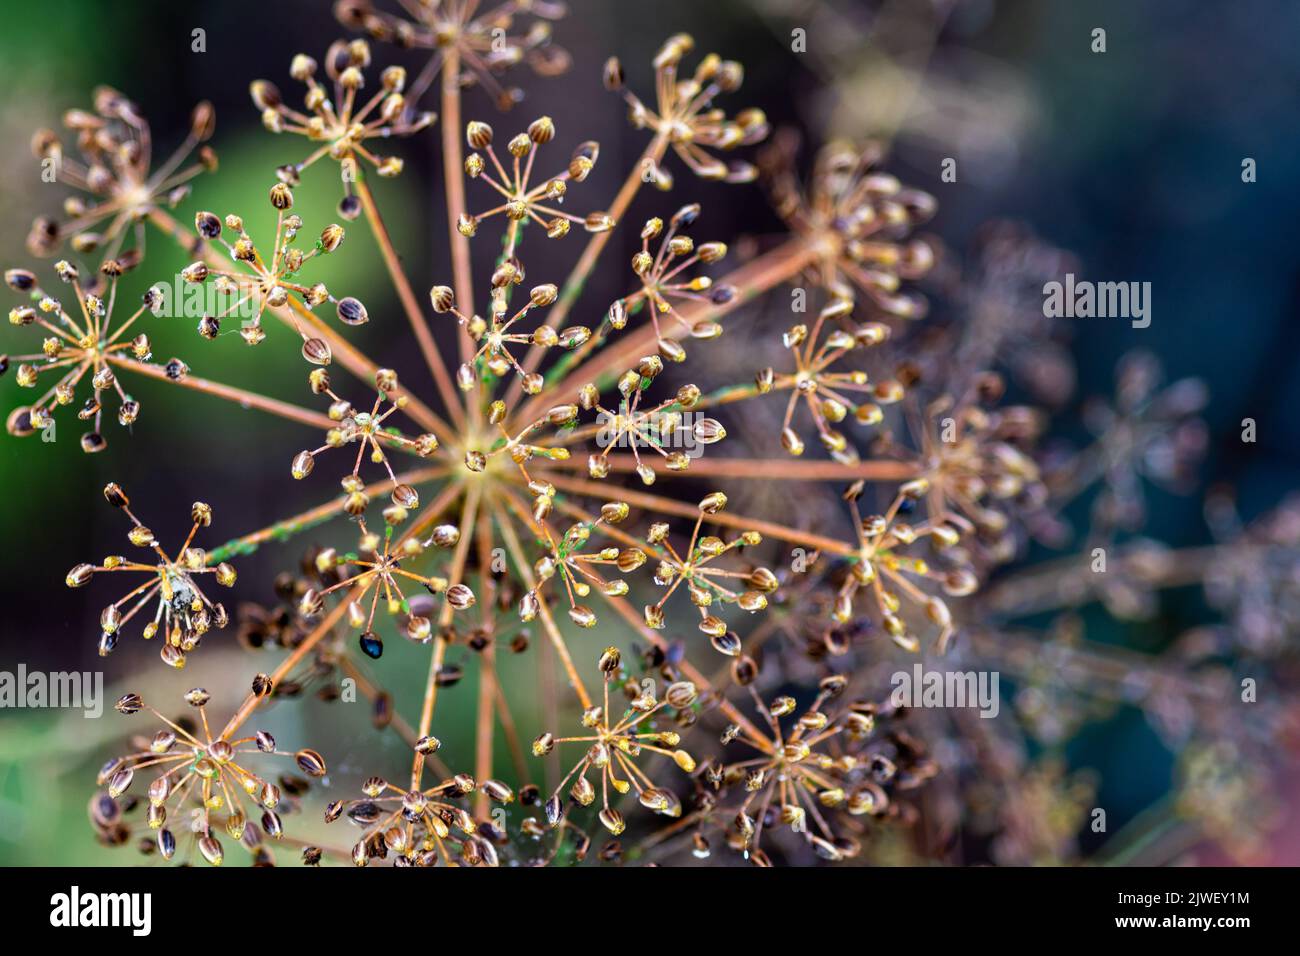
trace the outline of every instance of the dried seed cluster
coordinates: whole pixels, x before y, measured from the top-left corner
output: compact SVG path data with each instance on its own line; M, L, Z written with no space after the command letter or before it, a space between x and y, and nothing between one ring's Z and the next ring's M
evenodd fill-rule
M13 435L43 429L87 377L85 450L99 451L105 398L129 426L140 409L116 379L123 368L313 428L289 468L306 489L322 455L342 457L342 494L206 552L192 544L212 509L196 502L190 534L171 558L112 484L104 495L131 519L130 543L154 555L75 566L69 586L120 570L145 579L102 613L101 653L110 653L130 619L152 604L164 661L178 667L227 613L200 585L236 583L230 559L274 540L355 528L355 549L313 545L299 569L274 581L273 606L240 605L239 643L262 656L245 701L214 737L199 688L188 694L199 721L175 722L106 767L89 813L97 837L113 846L132 840L133 774L158 768L148 796L149 851L173 859L181 832L211 864L224 859L220 830L265 863L283 829L277 807L307 801L305 780L254 770L258 759L292 757L308 778L326 773L316 751L279 752L269 735L237 736L266 700L338 699L342 677L369 699L371 723L408 744L411 768L359 781L360 798L329 802L324 820L357 826L355 838L306 844L304 863L492 866L586 861L624 862L712 856L718 842L754 864L847 860L920 815L907 793L920 785L946 787L940 806L978 804L964 761L1024 743L979 738L941 715L878 701L884 668L926 643L1023 676L1015 726L1046 737L1099 700L1133 702L1159 718L1207 711L1199 681L1085 646L1070 615L1094 599L1121 616L1143 613L1161 587L1199 579L1232 619L1227 640L1274 654L1284 642L1259 619L1294 620L1295 509L1244 528L1220 502L1212 512L1224 545L1193 556L1114 542L1141 522L1143 482L1179 485L1204 446L1199 383L1161 385L1158 366L1140 355L1125 361L1114 401L1088 409L1095 442L1061 463L1037 449L1044 416L1029 406L1002 406L1002 371L1024 374L1026 353L1060 332L1041 322L988 318L1025 304L1017 290L1053 261L1023 237L1003 238L980 283L960 283L961 320L917 335L927 303L909 284L936 266L930 241L918 235L935 201L880 170L881 148L827 144L802 180L786 136L749 161L769 129L760 109L729 116L715 102L742 86L743 67L712 53L685 72L691 37L673 35L656 56L653 105L627 90L619 60L606 63L605 84L628 102L632 125L653 135L615 196L567 211L569 189L588 194L599 145L579 138L566 166L544 178L534 164L558 133L544 115L501 145L482 119L460 128L463 102L480 85L504 108L521 98L502 76L520 61L549 76L569 63L550 35L560 4L341 0L338 20L369 38L335 42L320 63L299 53L289 72L307 91L299 109L266 80L250 87L268 131L307 137L310 151L281 167L268 196L278 218L269 246L257 247L239 216L198 212L193 235L165 212L196 172L216 165L206 145L189 171L178 167L215 129L210 107L200 106L179 157L150 172L147 124L119 93L97 91L95 114L69 113L86 166L66 165L99 204L68 203L68 224L38 223L32 250L50 253L71 235L71 256L54 267L78 300L66 308L22 268L5 274L21 301L10 322L48 332L39 353L0 357L24 387L50 386L8 419ZM200 334L264 341L268 315L295 330L324 412L188 374L183 361L154 365L142 327L164 304L155 288L127 318L112 322L119 276L142 265L144 222L177 240L193 259L183 279L212 287L222 305L199 321ZM702 208L687 195L641 226L629 294L573 320L584 286L609 242L643 185L690 191L664 166L669 150L698 177L744 185L761 175L789 235L730 272L727 241L692 236ZM429 373L401 381L347 340L370 316L359 300L333 297L325 283L345 229L331 223L306 247L292 188L326 157L340 164L343 220L365 217L402 309ZM450 262L424 300L415 293L379 212L383 181L403 168L379 141L431 134L437 118L420 104L438 87ZM1091 493L1094 538L1112 544L1122 573L1097 580L1070 563L1017 569L1026 541L1063 542L1062 506ZM429 657L423 695L408 701L383 689L395 656L382 653L395 632ZM533 243L570 235L578 260L563 283L528 278ZM445 695L476 693L473 752L444 752ZM796 283L810 317L768 334L761 307ZM1038 800L1081 798L1069 776L1024 766ZM371 40L429 54L418 73L372 64ZM1062 845L1055 828L1044 839L996 831L1008 859ZM524 659L537 687L506 692L500 652ZM581 640L599 627L599 691L591 693ZM1186 770L1188 801L1201 807L1210 777L1199 764ZM937 734L956 765L942 775L922 737ZM569 736L532 735L565 719L568 707L581 727ZM1058 611L1046 636L1016 622ZM42 133L37 155L62 162L62 147ZM129 694L118 709L159 714ZM89 273L73 257L106 254ZM315 313L331 302L338 324Z
M185 702L198 712L198 725L188 719L170 720L135 693L124 694L114 706L120 714L131 716L144 709L164 726L152 735L138 737L134 751L110 760L99 771L98 784L106 789L91 805L91 819L101 840L112 845L128 841L132 829L125 819L138 803L130 791L138 775L148 775L146 823L154 838L142 840L142 850L172 861L180 847L186 861L194 848L207 864L220 866L226 858L221 833L252 850L255 862L270 862L269 851L261 845L263 834L278 841L285 831L280 814L308 790L308 780L295 774L271 779L267 773L252 769L274 758L291 759L307 778L324 778L326 763L315 750L282 751L271 734L261 730L250 736L234 738L227 731L213 736L206 710L211 694L200 686L185 693ZM260 811L260 821L251 820L249 814Z
M234 587L237 575L230 562L211 562L207 552L191 544L199 530L212 524L212 509L206 502L195 502L191 507L192 528L173 559L168 555L152 532L131 511L129 500L119 485L110 482L103 490L109 504L125 513L133 525L127 536L133 547L154 551L158 563L146 563L118 555L107 556L100 565L81 563L71 569L65 579L68 587L77 588L87 585L97 575L117 573L145 574L146 580L103 609L100 618L102 633L99 645L100 656L108 656L118 644L123 628L153 601L156 605L155 615L143 628L144 639L151 640L162 630L161 658L167 665L180 669L186 665L188 653L198 648L202 638L212 627L224 628L230 619L222 603L211 601L199 585L203 575L211 574L221 587Z

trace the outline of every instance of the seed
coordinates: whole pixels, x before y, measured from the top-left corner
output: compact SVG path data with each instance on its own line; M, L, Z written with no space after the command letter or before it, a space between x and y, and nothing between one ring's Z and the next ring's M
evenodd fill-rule
M322 757L315 750L305 749L297 752L295 756L298 767L310 777L323 777L326 772L326 767Z
M304 450L294 457L291 467L291 473L293 478L301 480L311 474L315 464L313 455L310 451Z
M519 616L522 621L527 622L534 620L540 612L541 608L540 600L536 592L531 590L526 592L521 600L519 608Z
M432 623L428 617L413 615L407 620L406 631L407 637L413 641L422 642L428 640L432 632Z
M84 563L76 566L68 573L65 579L66 585L71 588L84 586L89 583L95 571L95 567L89 564Z
M602 520L612 524L619 523L627 518L630 512L629 506L622 502L610 502L601 505L601 514Z
M716 514L725 509L727 502L727 498L725 494L721 492L713 492L700 501L699 506L700 511L709 515Z
M345 231L339 224L330 224L321 233L320 241L324 252L333 252L341 244L345 237Z
M705 632L710 634L712 647L719 652L727 656L736 657L741 653L741 640L735 632L726 630L724 623L721 632ZM719 624L723 623L714 617L714 620ZM704 631L704 622L700 626Z
M576 605L570 609L569 614L570 618L580 627L589 628L595 627L597 621L595 613L589 607L582 605Z
M484 793L491 799L500 803L509 803L513 802L515 798L515 794L507 785L500 781L496 780L487 780L480 785L480 791Z
M548 115L539 118L529 125L527 132L532 142L538 145L543 145L551 141L555 134L555 128L552 120Z
M358 326L368 322L368 313L364 305L354 297L346 297L338 301L337 310L338 319L346 324L353 326Z
M606 827L613 835L617 836L623 833L626 828L626 824L624 819L620 812L612 808L606 807L601 810L599 814L599 819L602 825Z
M430 289L430 297L433 309L437 313L445 313L451 310L454 306L454 294L452 289L447 286L435 286Z
M448 588L446 593L448 602L455 610L465 610L475 605L475 596L470 588L463 584L455 584Z
M223 858L223 852L220 844L213 836L207 835L199 839L198 844L201 854L208 863L214 866L221 866Z
M434 527L430 541L440 547L452 547L459 541L460 535L460 530L456 525L445 524Z
M109 483L104 487L103 494L110 505L119 508L126 508L129 504L129 500L119 485L115 483Z
M611 57L605 62L602 73L603 84L608 91L620 91L624 84L624 72L618 57Z
M472 149L479 150L486 149L493 141L493 130L489 124L478 121L472 121L467 124L466 135L468 144Z
M318 338L311 338L304 340L301 352L303 359L314 365L321 366L330 364L332 360L332 349L325 340Z
M381 657L383 652L383 642L374 632L366 631L359 636L359 645L363 653L372 659L377 659Z
M671 707L681 710L691 706L697 698L698 694L694 683L687 681L679 681L670 685L665 695L665 700Z

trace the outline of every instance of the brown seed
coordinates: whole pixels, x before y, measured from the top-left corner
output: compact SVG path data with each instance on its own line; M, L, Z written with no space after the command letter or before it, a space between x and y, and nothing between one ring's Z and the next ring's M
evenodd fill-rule
M305 749L297 752L295 756L296 763L303 772L313 777L323 777L327 771L323 758L315 750Z
M337 307L337 313L339 320L353 327L368 323L368 313L364 305L358 300L352 297L347 297L339 300Z
M291 208L293 204L293 194L291 189L286 183L276 183L271 189L269 195L272 206L278 210L285 211Z

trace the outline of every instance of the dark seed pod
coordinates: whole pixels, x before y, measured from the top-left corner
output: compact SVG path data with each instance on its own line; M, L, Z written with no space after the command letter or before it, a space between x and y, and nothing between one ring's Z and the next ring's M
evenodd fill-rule
M352 297L346 297L338 301L337 310L338 319L346 324L353 326L361 325L368 322L368 313L364 305L358 300Z
M386 692L378 693L373 701L371 718L373 727L377 730L382 730L391 725L394 715L393 705L391 695Z
M158 832L156 841L158 850L163 859L170 861L174 855L176 850L176 841L174 836L170 830L166 828L161 828Z
M327 771L323 758L315 750L305 749L297 752L295 757L297 764L309 777L323 777Z
M563 804L559 795L555 793L546 803L544 809L545 814L548 824L552 827L558 826L563 817Z
M216 240L222 234L222 219L213 213L205 211L196 212L195 227L199 235L207 240Z
M266 810L262 816L262 826L268 835L277 840L283 835L283 827L279 816L274 811Z
M362 633L359 637L359 645L362 652L372 659L379 659L383 653L383 642L378 635L370 631Z

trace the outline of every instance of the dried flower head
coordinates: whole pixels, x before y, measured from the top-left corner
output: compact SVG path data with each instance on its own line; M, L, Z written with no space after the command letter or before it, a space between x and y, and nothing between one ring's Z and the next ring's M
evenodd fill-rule
M516 799L512 790L496 780L477 782L470 774L458 774L431 787L405 790L379 776L369 778L362 784L363 799L331 802L324 813L328 824L344 815L363 832L350 853L356 867L387 859L391 852L397 866L432 866L438 863L496 866L498 862L496 847L483 835L491 826L478 823L458 801L478 791L499 803L510 804ZM424 737L417 744L417 750L433 754L441 745L435 738Z
M264 257L244 228L243 218L230 213L224 221L212 212L202 211L195 215L195 229L203 239L221 244L239 266L231 269L217 269L200 259L190 264L180 273L186 282L198 284L211 280L228 304L214 316L204 316L197 327L201 335L212 340L220 333L221 321L232 313L253 314L242 321L238 334L248 345L259 345L267 336L260 322L267 308L278 309L287 306L294 311L294 326L303 340L302 357L312 364L327 365L333 357L325 339L307 334L298 317L314 318L309 311L326 302L335 304L338 320L353 327L370 321L364 305L354 297L336 299L321 281L309 287L294 280L312 258L334 252L344 240L344 229L335 223L326 227L308 252L294 245L303 224L301 216L286 213L293 207L293 191L282 182L270 189L269 201L277 211L276 231L269 257ZM235 237L233 244L224 238L223 228Z
M763 163L775 209L792 230L817 250L814 262L805 271L810 284L824 289L832 299L855 300L855 290L861 290L884 314L911 319L924 318L928 303L919 293L902 288L902 281L921 277L933 266L934 253L927 241L909 236L913 229L933 216L937 204L928 194L903 187L894 176L876 170L884 154L876 143L860 149L846 142L832 142L819 151L806 191L794 170L795 141L783 136L764 152Z
M290 186L297 186L302 172L326 156L338 162L345 192L338 211L345 219L355 219L361 212L361 199L353 192L361 161L371 166L380 177L396 177L404 168L400 157L375 155L373 141L412 135L430 126L437 116L428 112L416 113L409 108L404 93L407 72L401 66L390 66L381 73L379 86L369 98L364 98L365 70L370 64L370 49L365 40L335 41L325 55L325 77L332 85L333 95L317 78L319 66L313 57L296 53L289 68L291 77L307 86L303 112L286 105L278 88L267 80L255 80L249 88L254 103L261 111L263 125L272 133L289 132L321 144L301 162L281 166L277 171L280 180Z
M95 575L122 572L146 574L148 579L102 611L100 620L103 631L99 646L100 656L107 656L117 645L123 627L157 595L157 609L153 620L146 624L143 632L145 639L153 639L161 623L164 639L160 652L163 661L174 668L184 667L187 653L198 647L202 637L212 626L224 628L229 619L223 604L212 602L202 590L197 580L200 575L213 574L217 583L224 587L233 587L237 576L234 567L225 561L210 565L205 551L190 545L199 529L211 525L212 508L204 502L195 502L191 507L192 527L175 558L169 557L150 530L132 513L127 496L117 484L111 482L103 489L106 500L127 515L133 526L127 537L134 546L153 550L160 560L155 564L133 561L121 556L107 556L101 565L79 564L67 572L66 583L70 588L87 585Z
M550 117L543 116L531 123L526 131L511 138L505 147L511 156L511 168L508 172L493 146L494 132L489 124L477 121L467 124L466 137L471 149L484 151L492 163L489 170L480 152L473 152L465 159L464 168L470 178L488 183L502 200L500 204L478 214L461 214L456 227L462 236L473 237L483 222L502 213L510 220L503 257L508 260L514 256L521 222L532 221L541 226L551 239L568 235L572 223L580 223L588 232L597 233L612 229L614 221L602 213L592 213L582 217L557 208L564 203L570 183L582 183L593 169L599 154L599 144L593 141L582 142L574 151L566 169L540 183L532 184L537 149L554 139L555 127Z
M379 658L383 652L383 642L374 629L374 619L382 595L389 614L407 614L405 632L412 641L426 642L432 638L433 624L429 618L413 613L411 604L401 586L401 579L420 585L433 595L441 595L452 610L466 610L475 604L474 592L464 583L450 583L446 577L419 574L402 567L402 562L418 558L429 546L452 547L459 540L460 532L454 525L437 527L426 541L407 535L394 542L394 524L406 519L406 509L396 503L385 510L386 525L383 535L369 531L364 518L358 517L360 540L356 551L341 554L331 547L320 551L315 558L316 570L323 575L337 571L338 581L325 587L308 589L300 598L299 609L304 616L314 616L323 612L325 599L336 592L345 592L346 616L351 627L362 630L358 644L369 658ZM364 494L358 489L352 495Z
M146 312L158 314L163 308L163 298L155 288L146 292L138 309L114 327L113 321L118 277L125 271L120 260L108 260L100 268L101 277L108 277L107 295L88 293L75 266L61 259L54 267L59 278L72 287L78 306L70 312L59 299L42 288L35 274L19 268L5 271L6 284L34 304L19 305L8 312L11 326L39 326L50 334L43 340L41 353L0 356L0 376L15 362L17 383L24 388L35 388L44 381L55 380L32 404L17 408L8 416L8 433L21 437L53 426L52 408L74 403L80 383L88 379L90 393L78 411L78 419L92 423L91 430L81 437L81 447L87 454L102 451L107 445L102 429L105 395L114 394L118 402L117 422L130 428L140 415L140 404L124 390L115 372L123 369L175 381L183 380L189 371L185 363L176 358L164 365L149 363L152 352L148 336L140 331L130 339L125 335Z
M224 860L224 850L217 834L222 830L232 839L248 844L248 830L258 828L247 815L260 809L261 830L278 841L284 831L279 813L285 790L299 796L309 786L303 778L281 776L277 782L251 768L267 758L291 758L306 776L319 779L326 774L325 762L315 750L280 751L273 736L264 730L238 739L224 731L214 737L205 710L211 695L204 688L194 688L185 693L185 700L200 713L198 727L190 720L171 721L133 692L123 696L115 705L119 713L130 716L144 709L166 726L151 736L140 738L135 751L111 760L99 771L98 782L114 802L125 799L138 771L150 770L152 777L148 787L148 826L156 832L156 848L163 858L170 861L178 849L174 828L193 834L200 854L207 863L218 867ZM192 808L189 821L181 817L186 808ZM93 815L98 827L104 821Z
M595 440L601 451L591 453L586 462L591 478L604 479L609 475L611 455L616 449L626 448L630 453L636 472L644 485L652 485L658 476L655 468L641 457L643 448L660 455L669 472L683 472L689 469L692 457L689 451L717 443L726 437L726 430L718 420L691 413L700 400L700 389L692 384L683 385L673 397L647 409L640 406L642 396L662 368L662 362L658 356L647 356L636 368L628 370L618 381L620 398L617 410L606 409L600 402L599 393L594 385L587 385L580 393L580 404L598 412ZM688 423L687 414L695 415Z
M845 692L848 680L837 674L822 680L816 698L788 727L782 728L782 720L795 714L799 706L794 698L783 694L765 703L750 683L745 685L767 732L748 721L728 724L720 739L729 754L739 742L757 755L708 764L702 777L713 789L742 794L726 836L729 844L756 865L772 865L762 845L763 835L780 826L808 843L820 858L836 862L858 855L861 842L853 836L853 830L837 826L837 817L881 816L891 807L888 789L898 782L899 768L885 753L864 751L875 734L880 706L868 700L851 700L829 711L825 705ZM913 787L938 769L928 762L922 766L908 767ZM886 703L884 717L894 712Z
M667 338L661 333L660 316L671 317L691 338L712 339L722 334L722 325L712 320L689 321L675 308L674 302L705 302L723 306L735 297L736 289L728 284L716 284L707 276L683 277L682 273L698 264L710 265L726 257L727 245L721 242L707 242L698 246L683 232L696 221L700 213L699 203L681 207L670 219L665 233L663 221L656 217L647 221L641 232L642 248L632 258L632 269L641 283L641 289L616 301L609 309L606 322L614 330L625 328L629 317L647 307L654 328L660 354L669 361L680 362L686 359L686 351L677 338ZM658 251L652 255L649 242L659 239Z
M516 513L532 527L546 552L533 565L533 585L524 595L519 604L519 618L526 623L534 620L542 610L541 590L551 578L558 577L565 590L571 620L580 627L591 628L597 625L597 614L583 601L591 594L593 587L606 596L624 596L630 591L623 577L604 578L598 569L604 567L620 574L630 573L645 564L645 554L639 548L610 546L594 551L585 551L594 533L608 532L627 518L630 509L622 502L608 502L601 507L599 518L573 524L562 534L557 534L547 520L556 494L556 488L549 483L533 481L529 485L534 504L531 516L519 508Z
M1103 485L1093 502L1092 517L1096 530L1104 536L1115 529L1134 530L1144 522L1146 507L1143 485L1145 479L1174 492L1187 492L1208 443L1205 423L1199 416L1210 400L1204 381L1187 377L1162 387L1163 370L1158 359L1147 351L1134 351L1124 356L1117 366L1115 397L1109 402L1097 398L1086 403L1083 420L1096 439L1064 472L1050 477L1062 498L1069 499L1100 478Z
M654 59L656 87L656 106L653 110L625 86L623 68L617 58L610 58L605 65L604 77L606 88L620 92L630 107L630 120L636 128L653 130L659 144L670 147L694 174L706 179L740 183L753 181L758 173L753 165L741 160L721 160L716 154L761 142L770 131L764 112L756 108L744 109L732 119L712 104L718 95L735 92L743 84L743 65L711 53L702 58L691 77L683 78L679 72L682 60L694 47L694 39L685 33L669 37ZM659 189L671 189L672 177L652 155L651 175Z
M324 446L299 452L292 461L291 472L295 479L304 479L313 472L317 457L328 451L354 444L358 446L351 473L341 481L351 500L346 509L356 514L366 506L360 471L363 456L383 466L394 486L391 494L392 504L408 509L418 507L418 492L411 486L400 482L392 468L386 448L397 448L423 458L431 456L440 447L436 435L428 432L413 438L405 436L393 426L385 424L394 413L406 406L407 398L397 393L398 381L395 371L381 368L375 375L376 397L369 411L359 410L332 391L328 370L319 367L309 374L313 392L326 395L332 400L328 413L330 419L339 424L327 430Z
M974 573L962 565L946 571L931 567L924 559L904 554L901 550L926 537L936 548L950 548L974 529L964 518L952 514L932 516L915 526L899 520L900 512L927 493L930 485L921 478L904 484L885 514L861 517L858 501L863 489L858 481L845 493L854 519L857 547L834 609L834 619L843 624L853 617L854 598L860 590L869 592L886 631L899 646L916 652L920 645L915 635L915 620L902 612L905 603L921 610L930 626L938 629L936 646L941 653L955 630L950 612L944 601L918 587L918 581L936 582L950 597L971 594L979 584Z
M681 709L690 707L697 695L694 685L684 682L671 685L662 700L657 700L649 682L641 687L622 716L615 720L610 712L609 689L621 669L621 654L613 647L605 649L598 663L604 678L604 705L586 708L581 719L589 734L558 738L545 732L533 742L532 753L539 758L552 752L557 744L580 743L587 746L587 752L560 783L545 805L546 820L552 828L561 825L566 810L561 791L573 780L568 794L574 803L587 808L596 800L596 789L586 775L593 769L599 772L601 807L597 818L608 831L618 837L627 826L622 812L611 804L610 789L620 796L635 790L639 803L645 808L672 818L681 815L681 802L672 791L657 785L636 762L646 751L670 758L681 770L691 774L696 763L689 753L679 748L680 736L676 731L643 729L653 727L652 718L666 707Z
M649 627L657 629L665 627L664 607L671 595L684 585L700 615L699 630L710 637L715 649L729 656L740 654L740 640L714 612L714 602L734 605L751 613L765 609L768 603L766 595L776 589L777 579L769 569L760 566L749 570L731 570L714 564L722 557L741 548L759 544L763 537L756 531L744 531L729 542L712 535L699 535L704 521L726 508L727 496L721 492L713 492L699 502L697 518L687 547L679 554L669 539L669 523L661 522L652 523L646 538L652 558L658 559L654 577L655 583L667 589L657 603L644 607L644 620Z
M80 162L66 155L57 132L42 128L33 137L31 149L57 182L66 182L87 196L69 196L64 202L64 221L41 216L34 221L26 245L32 255L51 256L67 238L76 252L86 254L102 252L110 259L118 256L128 235L134 233L136 256L144 252L144 222L156 217L162 206L174 207L189 194L189 181L200 173L217 169L217 154L205 144L215 131L215 110L206 100L192 110L189 133L174 155L153 170L151 131L136 105L108 85L95 88L93 113L74 108L63 115L64 126L75 135ZM198 146L197 162L181 170L181 165Z
M521 89L503 87L498 78L512 66L525 61L539 76L555 76L566 71L571 63L567 51L551 42L550 22L565 16L566 5L552 0L504 0L481 11L478 0L419 0L401 3L406 16L395 15L376 9L372 0L336 0L335 15L344 26L366 32L371 38L403 47L435 51L412 90L411 100L418 99L449 62L455 64L457 87L479 84L492 96L499 109L508 109L524 97ZM533 18L524 30L517 22L527 17Z
M470 361L463 362L457 370L456 381L462 392L473 392L482 381L481 394L490 394L495 382L515 371L524 394L537 395L543 390L543 374L525 369L509 346L535 346L541 349L553 348L576 349L591 338L591 330L585 326L570 326L558 331L550 325L541 325L530 331L523 331L519 326L535 309L546 308L555 302L558 289L553 283L531 287L525 302L517 307L511 304L512 293L523 281L525 273L517 259L503 261L493 273L489 321L477 315L469 316L458 310L451 287L436 286L429 291L435 312L449 313L455 317L464 332L477 347Z
M979 531L971 540L986 558L999 563L1011 560L1017 552L1016 524L1036 518L1044 508L1049 493L1030 451L1042 426L1034 409L1022 406L986 409L968 397L959 402L945 395L928 405L918 453L918 474L930 485L924 499L929 514L960 513Z
M859 425L878 425L884 417L883 407L898 402L904 395L903 385L893 378L872 383L867 372L861 369L837 370L832 367L852 353L869 349L886 341L890 333L888 326L875 322L856 325L851 331L841 327L829 328L830 323L850 316L853 304L847 299L837 299L822 309L811 329L801 323L790 328L783 336L782 343L792 354L795 366L794 371L778 374L770 367L759 371L755 379L757 393L789 392L781 428L781 445L787 453L797 456L804 454L805 444L794 425L799 399L803 399L823 447L834 460L847 464L859 461L858 449L835 427L850 416Z

